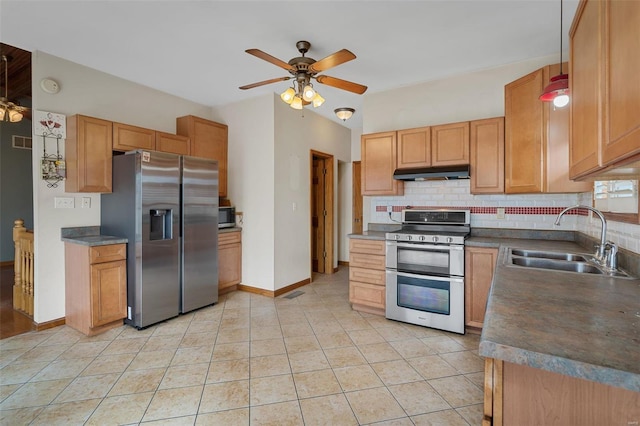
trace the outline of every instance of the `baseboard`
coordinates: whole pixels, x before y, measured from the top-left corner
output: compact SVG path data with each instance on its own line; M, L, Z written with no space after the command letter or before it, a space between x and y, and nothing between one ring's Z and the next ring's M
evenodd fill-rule
M65 317L53 320L42 323L34 323L33 322L35 331L40 331L60 326L65 324Z
M12 269L14 265L14 261L12 260L10 261L1 261L0 264L0 268L11 267Z
M310 283L312 279L308 278L298 282L285 287L279 289L275 291L267 290L246 285L242 284L237 284L237 289L240 291L245 291L251 293L258 294L269 297L274 298Z
M349 261L338 261L338 265L341 266L347 266L348 268L349 264Z
M238 284L227 287L223 288L224 289L219 289L218 294L219 296L234 291L238 290Z

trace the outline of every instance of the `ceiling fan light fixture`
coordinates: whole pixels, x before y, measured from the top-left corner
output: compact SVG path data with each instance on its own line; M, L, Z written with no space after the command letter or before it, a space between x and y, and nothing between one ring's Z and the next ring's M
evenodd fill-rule
M20 122L23 117L22 110L25 110L17 102L15 103L9 101L8 96L8 63L11 57L3 54L1 57L2 62L4 62L4 73L5 81L4 79L5 95L0 98L0 120L7 122Z
M316 94L313 99L312 102L314 108L317 107L321 106L325 101L325 100L320 94L316 92Z
M23 114L16 110L10 109L9 109L7 114L5 114L5 117L9 119L6 121L13 122L19 122L23 119Z
M355 111L355 109L346 107L341 107L343 108L338 108L334 110L335 113L338 118L344 121L350 119Z
M299 110L303 109L303 102L301 97L297 95L296 95L290 104L291 108Z
M283 92L280 96L283 101L288 104L292 104L290 103L294 100L295 94L295 90L291 87L288 88L288 89Z
M314 98L316 94L315 90L313 88L310 84L308 84L303 88L302 97L306 102L311 102Z

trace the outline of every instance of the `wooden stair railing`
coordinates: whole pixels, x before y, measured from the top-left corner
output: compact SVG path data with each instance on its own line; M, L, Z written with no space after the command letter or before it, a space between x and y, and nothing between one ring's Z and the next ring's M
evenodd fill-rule
M23 219L18 219L14 221L13 238L15 248L14 269L13 304L14 309L21 311L33 319L34 305L34 237L33 230L26 230Z

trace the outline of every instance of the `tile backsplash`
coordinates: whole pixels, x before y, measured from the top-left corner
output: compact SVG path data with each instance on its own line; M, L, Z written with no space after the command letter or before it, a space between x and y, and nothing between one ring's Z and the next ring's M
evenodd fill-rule
M578 204L591 205L591 193L573 194L508 194L476 195L470 193L470 180L453 180L449 181L404 182L404 196L371 197L370 210L370 222L379 223L392 223L401 221L401 210L409 206L413 208L438 208L471 209L471 227L564 230L575 230L600 239L600 220L587 214L583 211L571 211L564 216L559 226L554 225L557 216L564 207ZM607 239L617 243L620 247L640 253L640 225L608 221ZM497 218L501 209L504 209L504 218ZM387 210L390 206L392 210L391 218Z

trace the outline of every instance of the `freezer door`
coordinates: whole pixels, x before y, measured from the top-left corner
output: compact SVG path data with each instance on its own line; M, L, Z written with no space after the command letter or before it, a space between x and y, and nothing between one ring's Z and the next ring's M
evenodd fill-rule
M180 312L184 313L218 302L218 161L192 157L182 156L182 224L181 293Z
M140 174L138 178L141 191L141 214L142 222L141 249L138 254L141 258L139 265L140 276L137 284L139 295L135 308L136 326L144 327L179 315L180 285L179 261L180 257L179 221L180 215L180 157L173 154L146 151L139 154Z

